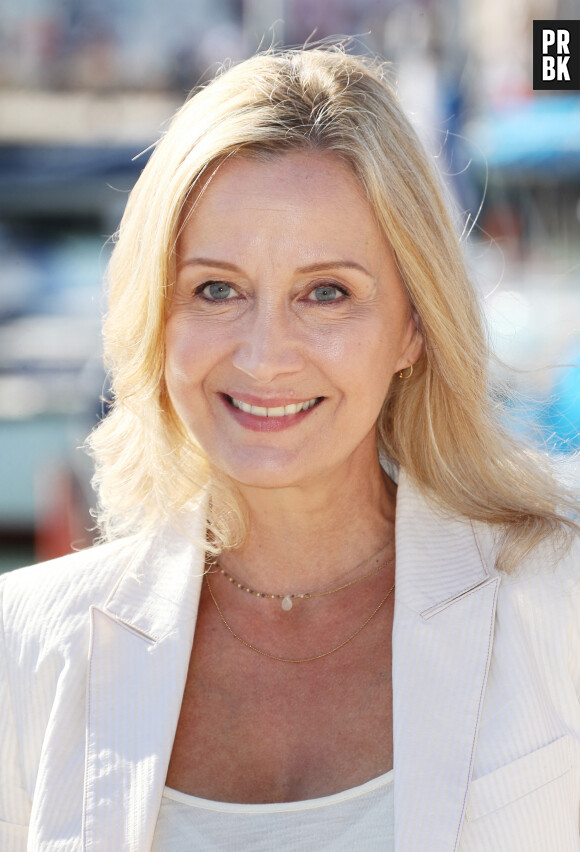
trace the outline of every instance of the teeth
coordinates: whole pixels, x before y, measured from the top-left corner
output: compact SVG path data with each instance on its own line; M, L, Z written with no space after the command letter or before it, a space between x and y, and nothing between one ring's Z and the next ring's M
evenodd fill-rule
M302 403L294 403L282 406L267 408L267 407L251 405L235 398L229 397L233 406L244 412L252 414L255 416L266 417L279 417L292 415L311 408L316 404L319 398L314 398Z

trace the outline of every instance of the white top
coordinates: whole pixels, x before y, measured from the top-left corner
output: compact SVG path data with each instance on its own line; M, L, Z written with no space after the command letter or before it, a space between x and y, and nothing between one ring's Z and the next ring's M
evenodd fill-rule
M255 852L276 850L280 852L377 852L392 852L394 848L393 770L352 789L322 798L278 804L240 804L217 802L188 795L165 787L151 852Z

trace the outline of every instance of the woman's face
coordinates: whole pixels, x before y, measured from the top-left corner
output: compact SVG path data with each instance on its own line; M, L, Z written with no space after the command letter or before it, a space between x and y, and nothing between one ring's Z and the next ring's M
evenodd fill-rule
M417 359L422 345L389 247L354 174L337 156L322 152L287 153L266 162L235 157L222 165L186 222L177 244L175 286L166 326L166 382L173 407L215 465L241 484L262 487L281 487L304 484L343 468L346 473L368 472L368 463L376 464L376 422L393 375Z

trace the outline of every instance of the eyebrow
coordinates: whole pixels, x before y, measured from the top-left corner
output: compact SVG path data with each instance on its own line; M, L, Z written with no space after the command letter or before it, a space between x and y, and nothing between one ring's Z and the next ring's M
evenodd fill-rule
M373 280L375 279L368 270L363 266L355 261L345 260L331 260L307 265L295 270L300 274L323 271L330 268L344 268L357 270ZM231 263L210 258L198 257L193 257L185 260L178 264L178 271L184 267L197 265L214 267L236 272L241 272L240 268Z

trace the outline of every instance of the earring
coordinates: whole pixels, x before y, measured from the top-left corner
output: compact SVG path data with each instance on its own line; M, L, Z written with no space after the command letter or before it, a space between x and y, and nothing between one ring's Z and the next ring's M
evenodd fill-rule
M409 371L405 376L402 369L399 373L399 379L403 379L405 380L411 378L411 377L413 373L413 364L412 364L407 368Z

